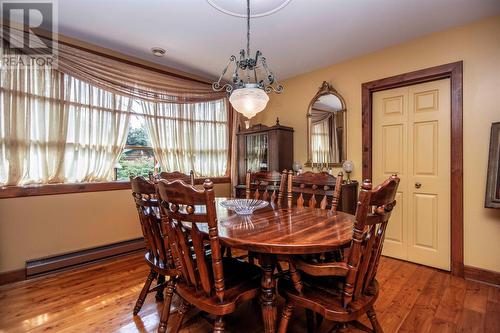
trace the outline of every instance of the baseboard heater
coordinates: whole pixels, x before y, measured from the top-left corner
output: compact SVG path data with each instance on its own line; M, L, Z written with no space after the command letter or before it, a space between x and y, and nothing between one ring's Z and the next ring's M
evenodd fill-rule
M53 256L30 260L26 262L26 279L63 270L109 258L134 252L144 249L145 245L143 238L129 240L106 245Z

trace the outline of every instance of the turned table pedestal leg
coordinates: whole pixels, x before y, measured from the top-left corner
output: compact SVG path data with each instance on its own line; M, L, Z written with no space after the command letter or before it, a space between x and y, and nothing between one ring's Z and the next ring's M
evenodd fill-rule
M274 255L268 254L261 254L260 263L263 273L261 283L261 292L260 299L262 310L264 328L264 332L269 333L275 333L276 329L277 309L277 304L275 282L274 276L275 262Z

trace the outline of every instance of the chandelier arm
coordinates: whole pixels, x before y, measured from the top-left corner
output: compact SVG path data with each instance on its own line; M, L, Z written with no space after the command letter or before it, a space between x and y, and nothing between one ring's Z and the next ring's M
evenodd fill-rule
M279 94L280 93L284 91L284 89L283 85L279 84L274 87L275 86L269 85L265 86L264 91L265 89L266 93L270 93L274 91L274 92Z
M267 62L265 57L261 57L261 62L266 73L266 77L270 85L274 83L274 75L269 69L267 65Z
M225 86L228 84L225 84L221 86L221 82L228 69L232 62L234 62L236 59L237 58L233 55L232 55L227 63L227 64L216 82L213 82L212 87L215 91L220 91L224 89L224 88L227 90L227 86L226 89Z
M234 84L238 83L239 79L238 71L239 67L239 63L237 60L236 63L232 77L232 80Z

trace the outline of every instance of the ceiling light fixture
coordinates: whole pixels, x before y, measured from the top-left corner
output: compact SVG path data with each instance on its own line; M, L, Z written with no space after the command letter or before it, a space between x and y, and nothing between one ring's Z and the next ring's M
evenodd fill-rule
M231 16L243 18L247 18L247 14L246 10L241 8L241 4L242 0L206 0L210 5L221 12ZM252 18L257 18L267 16L273 14L282 9L289 4L291 0L266 0L264 1L259 1L256 7L254 7L252 12L250 16Z
M154 47L150 49L153 54L154 55L158 57L162 57L166 54L166 50L162 48L158 47Z
M280 93L285 89L282 85L278 83L273 73L269 70L266 59L263 55L261 51L257 51L254 58L251 57L250 50L250 0L247 0L247 39L246 52L243 48L240 52L239 60L235 55L231 55L225 68L222 72L218 80L212 84L213 90L218 91L226 90L230 95L229 101L236 111L241 113L249 119L264 110L269 100L267 94L273 92ZM223 83L222 81L230 65L233 64L234 68L230 83ZM258 78L263 75L263 78Z

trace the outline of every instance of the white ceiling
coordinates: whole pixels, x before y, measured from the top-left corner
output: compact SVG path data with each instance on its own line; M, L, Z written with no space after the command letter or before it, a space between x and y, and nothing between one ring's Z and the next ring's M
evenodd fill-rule
M252 50L260 49L267 58L270 67L281 80L306 72L440 30L497 14L500 10L500 0L292 0L283 9L271 15L252 19ZM231 54L236 54L245 46L246 26L244 19L227 15L215 9L203 0L59 0L59 33L121 52L189 72L211 78L218 76ZM165 48L168 54L163 58L154 57L149 50L154 46ZM252 6L260 6L267 0L252 0ZM239 1L244 9L246 0L226 0Z

